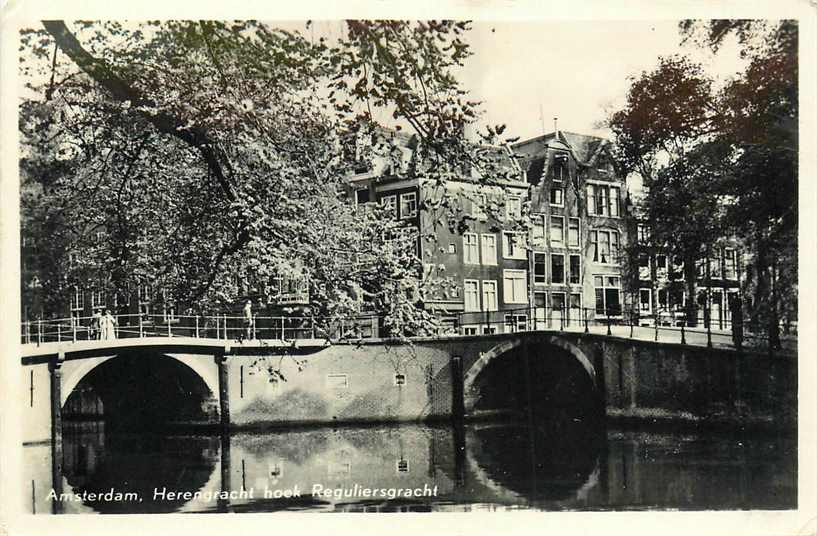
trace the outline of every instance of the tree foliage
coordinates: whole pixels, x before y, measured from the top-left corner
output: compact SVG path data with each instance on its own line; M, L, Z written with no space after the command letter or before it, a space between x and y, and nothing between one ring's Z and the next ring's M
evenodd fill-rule
M611 116L609 123L615 135L626 171L640 173L646 186L645 213L655 240L689 262L702 258L725 237L734 236L742 240L752 260L745 290L753 296L753 319L765 325L775 343L780 315L795 316L797 297L796 261L797 257L797 24L793 21L718 20L714 21L683 21L680 26L684 39L717 50L731 36L735 36L748 66L745 72L719 85L705 75L703 69L684 57L661 58L655 70L643 73L631 85L626 106ZM687 273L692 291L695 273Z
M480 168L486 181L493 180L497 167L464 139L465 126L479 115L479 103L468 101L454 74L469 53L462 37L469 23L445 21L347 21L345 36L332 43L321 37L318 41L256 21L149 21L142 23L79 21L69 26L60 21L45 21L42 27L22 31L21 71L29 89L21 108L24 233L37 237L39 252L50 252L36 263L38 283L50 300L47 310L63 310L68 288L98 279L122 296L136 285L152 282L174 300L202 311L226 306L251 291L271 303L276 295L275 277L297 265L308 273L314 314L339 315L357 312L362 300L376 313L383 314L394 333L414 333L433 328L433 318L418 305L417 282L421 267L413 241L398 239L397 224L379 208L358 208L338 195L350 170L359 163L358 139L373 135L372 108L386 109L415 132L417 153L414 166L401 172L443 183L461 172L465 164ZM388 156L399 152L387 142L377 149Z

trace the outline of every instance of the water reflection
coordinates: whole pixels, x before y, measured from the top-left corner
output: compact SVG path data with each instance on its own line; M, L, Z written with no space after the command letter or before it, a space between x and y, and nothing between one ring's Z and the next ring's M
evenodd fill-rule
M106 433L99 424L87 423L64 434L62 473L55 485L48 470L50 446L26 446L27 491L31 496L31 511L123 513L160 512L250 512L288 510L321 511L430 511L484 508L531 508L544 510L669 508L692 509L743 508L792 508L796 506L796 444L793 439L713 437L621 431L593 432L580 424L556 429L533 428L522 425L482 423L461 427L416 425L306 429L221 436L167 436ZM59 489L77 500L63 500L56 509L48 495ZM108 500L112 493L133 493L139 500Z

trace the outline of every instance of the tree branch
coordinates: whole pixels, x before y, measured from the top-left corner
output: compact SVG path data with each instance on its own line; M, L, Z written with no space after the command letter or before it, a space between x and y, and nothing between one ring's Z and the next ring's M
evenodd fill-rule
M153 107L154 103L145 98L134 88L121 78L104 62L94 57L83 47L62 21L43 21L43 26L52 36L61 50L83 71L109 92L115 100L122 102L129 101L141 116L161 132L178 138L199 150L206 163L217 179L227 198L231 201L236 201L235 190L223 171L219 156L213 142L201 128L183 129L185 123L179 118L166 113L159 113L152 115L137 108L142 107Z

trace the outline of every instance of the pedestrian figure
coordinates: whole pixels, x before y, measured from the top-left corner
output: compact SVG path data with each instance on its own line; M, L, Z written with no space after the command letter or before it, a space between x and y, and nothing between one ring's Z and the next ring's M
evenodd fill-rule
M246 333L246 337L248 340L252 338L253 312L252 314L252 304L251 300L247 300L243 310L244 324Z
M112 316L108 309L106 308L101 318L101 325L100 329L101 335L101 339L106 340L111 340L116 339L116 334L115 327L117 323L116 319Z
M89 328L90 332L90 337L93 339L101 339L102 337L101 331L102 323L102 316L99 310L96 310L93 315L91 321Z

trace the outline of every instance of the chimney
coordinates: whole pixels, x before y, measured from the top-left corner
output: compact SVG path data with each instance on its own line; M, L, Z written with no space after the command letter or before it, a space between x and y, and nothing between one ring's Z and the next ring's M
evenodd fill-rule
M554 123L554 130L555 136L558 140L559 136L558 123L558 117L554 117L553 119Z

